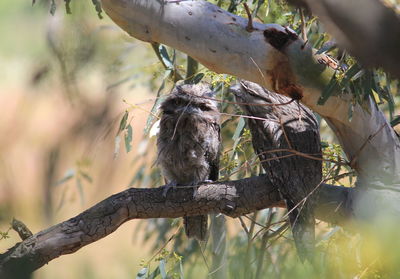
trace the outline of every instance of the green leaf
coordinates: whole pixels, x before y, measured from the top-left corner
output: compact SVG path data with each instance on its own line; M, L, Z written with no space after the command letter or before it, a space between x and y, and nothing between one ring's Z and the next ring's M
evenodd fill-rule
M387 92L387 100L388 104L390 121L394 120L393 119L393 115L395 110L395 102L392 94L391 93L391 80L387 73L386 75L386 81L385 92Z
M336 42L332 41L329 41L324 44L323 45L316 53L316 54L320 54L324 53L329 52L334 49L338 47L337 46Z
M353 116L353 114L354 106L351 102L348 107L348 117L349 121L351 121Z
M129 115L128 111L125 111L125 112L122 119L121 119L118 131L117 130L117 135L125 129L127 124L127 120Z
M146 279L147 277L148 268L146 267L144 267L137 273L136 278L137 279Z
M146 122L145 128L144 129L144 133L147 135L149 132L151 128L155 117L154 115L156 115L158 107L164 99L164 98L161 97L161 93L165 86L165 83L168 77L172 72L172 70L166 70L165 74L164 75L162 83L159 88L157 94L157 99L153 106L151 110L151 112Z
M132 127L129 123L128 126L126 128L127 131L124 137L125 145L126 152L129 153L131 151L132 145L131 146L133 131Z
M170 58L166 48L164 45L159 45L159 53L163 61L167 68L172 69L174 68L172 60Z
M324 148L328 148L329 147L329 143L325 141L321 141L321 147Z
M369 95L374 101L373 88L373 79L372 74L370 71L366 71L364 76L361 80L361 84L363 96L365 100L368 98Z
M324 41L325 37L325 36L324 34L320 34L319 38L317 40L314 44L313 46L314 48L318 48L319 45Z
M390 123L392 127L394 127L399 124L400 124L400 115L399 115L395 117Z
M239 121L234 134L232 137L232 138L234 141L233 149L232 153L230 157L230 160L232 160L236 152L235 150L241 139L240 135L241 135L242 132L244 127L245 127L245 122L244 118L241 117Z
M93 180L90 175L85 172L81 171L79 172L83 179L90 183L94 182L93 181Z
M56 5L55 0L51 0L50 9L50 14L54 16L56 9Z
M158 266L149 276L148 279L153 279L157 277L160 273L160 270Z
M60 180L56 182L54 186L58 186L66 182L75 176L76 172L76 170L72 168L71 168L67 170L64 175Z
M363 71L360 65L356 63L352 66L351 66L349 70L347 70L343 79L341 82L342 87L343 86L345 86L352 80L354 80L358 78L363 72Z
M245 121L243 117L242 116L239 120L239 121L233 136L232 137L232 138L235 142L240 136L243 129L245 125Z
M160 274L161 274L162 279L167 279L167 274L165 268L165 264L166 264L164 259L161 259L159 263Z
M196 84L200 82L203 78L205 75L204 73L200 73L196 74L192 79L191 82L192 84Z
M318 105L324 105L325 103L328 99L335 91L335 90L339 89L338 82L335 75L333 75L329 83L324 89L321 93L321 96L318 101Z

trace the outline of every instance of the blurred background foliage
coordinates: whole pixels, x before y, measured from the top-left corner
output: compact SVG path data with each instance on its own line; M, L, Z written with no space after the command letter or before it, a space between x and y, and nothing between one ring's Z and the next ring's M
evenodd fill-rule
M210 82L221 100L233 101L226 88L236 81L234 77L213 73L184 54L159 44L150 45L130 38L102 13L97 1L71 1L37 0L34 7L27 1L2 0L0 4L0 61L3 66L0 70L0 105L2 112L0 123L0 245L2 252L19 240L17 234L9 229L12 216L21 219L34 232L64 220L112 194L130 187L154 187L165 184L155 163L155 139L158 117L158 106L177 81L196 82L202 80ZM321 222L317 226L318 259L316 267L299 263L284 209L267 209L235 219L225 219L221 216L212 216L210 239L206 244L185 238L181 219L155 219L130 222L111 235L69 256L63 256L36 272L35 278L159 278L219 278L269 278L399 278L399 268L394 266L400 255L391 251L398 250L400 243L388 243L376 238L373 233L361 236L353 231ZM380 69L365 69L343 50L339 49L316 18L279 0L246 1L255 19L265 23L277 23L290 27L322 53L329 53L341 66L323 93L320 102L324 103L336 87L353 94L353 104L362 103L366 96L371 96L395 126L400 122L398 114L399 82ZM223 150L221 156L220 179L237 179L257 175L262 171L251 145L251 136L237 106L221 101ZM352 187L356 179L336 139L324 121L319 116L324 155L327 160L324 164L324 182ZM212 2L234 13L247 17L242 0L220 1Z

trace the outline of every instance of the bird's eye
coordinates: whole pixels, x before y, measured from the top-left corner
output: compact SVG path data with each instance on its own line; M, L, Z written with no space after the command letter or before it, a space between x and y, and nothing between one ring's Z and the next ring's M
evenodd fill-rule
M174 113L173 110L170 110L166 109L162 112L165 114L173 114Z
M211 109L209 107L203 104L204 105L199 105L199 108L203 111L208 111Z
M176 106L180 106L182 104L182 100L180 99L176 99L175 98L174 103Z

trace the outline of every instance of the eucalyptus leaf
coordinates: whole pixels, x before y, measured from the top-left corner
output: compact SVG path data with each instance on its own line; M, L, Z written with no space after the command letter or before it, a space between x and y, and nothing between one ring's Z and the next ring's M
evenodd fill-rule
M337 79L336 78L334 74L328 84L321 93L321 96L318 101L318 105L324 105L325 103L332 94L339 88Z
M203 78L205 75L204 73L200 73L196 74L191 80L191 83L196 84L200 82Z
M154 119L157 112L157 110L159 106L164 99L164 98L161 97L161 93L165 86L165 83L167 79L172 72L172 70L168 69L170 70L166 70L162 83L160 86L160 88L158 89L156 102L154 104L151 110L151 112L146 122L145 128L144 129L144 133L147 135L149 132L153 124Z
M236 148L239 143L241 139L240 136L242 132L244 127L245 127L245 121L243 117L242 116L239 120L239 121L234 134L232 138L234 140L233 151L230 157L230 159L231 161L236 153Z
M337 46L336 42L332 41L329 41L322 45L322 46L316 53L316 54L320 54L324 53L329 52L334 49L338 47Z
M137 279L145 279L147 278L148 268L146 267L144 267L137 273L136 278Z
M67 170L64 175L60 180L56 182L54 186L57 186L62 184L66 182L75 176L76 172L76 170L72 168L71 168Z
M354 76L359 76L358 72L362 71L362 69L360 65L356 63L352 66L351 66L349 70L347 70L343 79L341 82L342 86L346 86L351 80L355 80Z
M158 267L149 275L150 276L146 278L150 279L155 279L160 273L160 268Z
M160 272L162 279L167 279L167 274L166 269L165 267L166 263L164 259L161 259L159 262L159 266Z
M126 110L120 122L119 128L117 132L117 134L118 136L120 132L121 132L126 128L128 116L129 116L129 112L127 111Z
M126 133L124 137L125 145L126 152L129 153L131 151L132 145L132 140L133 130L131 124L128 124L127 128L126 126Z
M90 183L94 182L93 181L92 177L88 174L86 172L80 171L79 173L82 177L83 179Z
M170 58L166 48L164 45L159 45L159 53L163 61L167 68L171 69L175 68L173 67L173 63L171 59L172 58Z
M392 127L394 127L399 124L400 124L400 115L399 115L395 117L390 123Z

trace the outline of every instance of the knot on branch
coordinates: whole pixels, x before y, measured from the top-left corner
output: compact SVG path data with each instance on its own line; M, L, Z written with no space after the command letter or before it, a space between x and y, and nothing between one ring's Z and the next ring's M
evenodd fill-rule
M285 27L284 31L278 30L275 28L269 28L265 30L264 31L264 38L265 36L267 42L273 46L275 48L280 51L286 46L293 41L294 41L298 39L298 35L293 31L286 27Z

